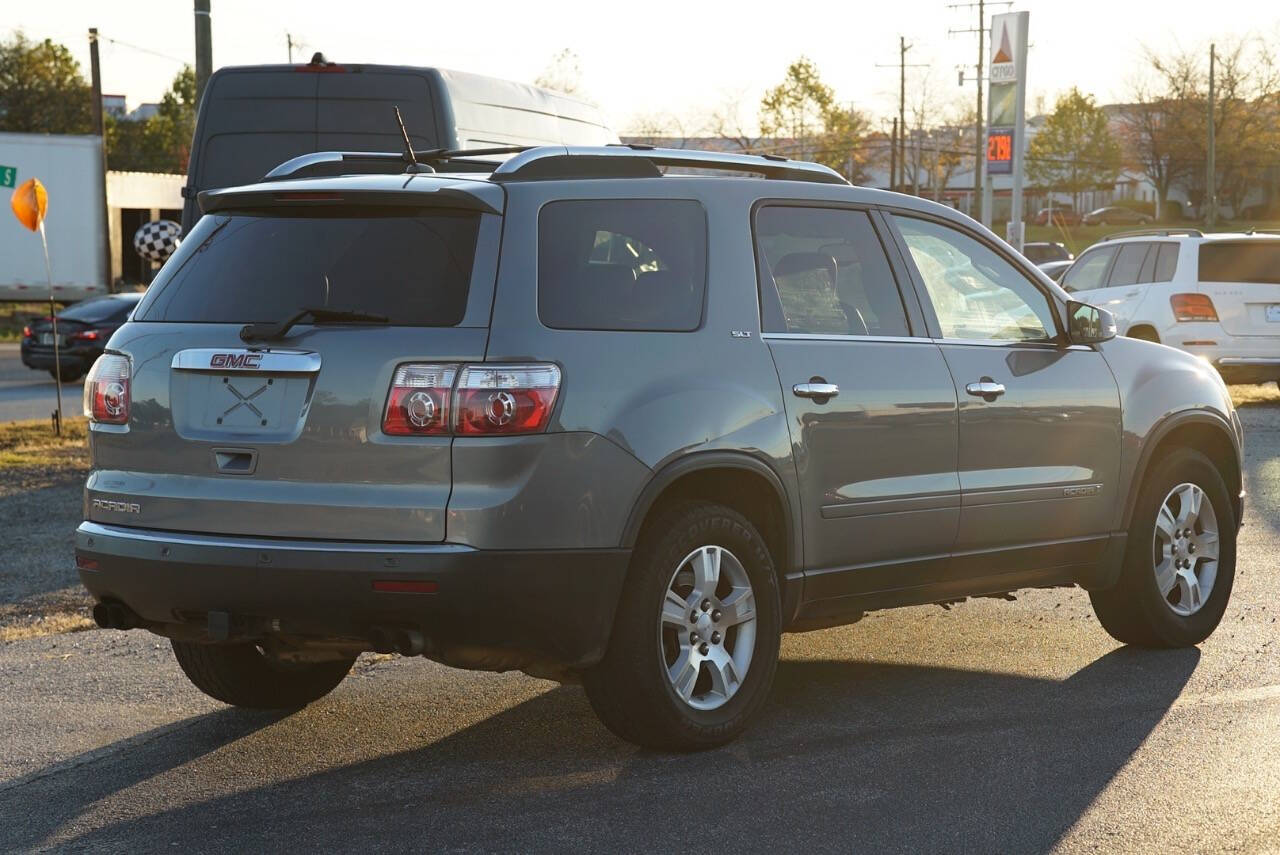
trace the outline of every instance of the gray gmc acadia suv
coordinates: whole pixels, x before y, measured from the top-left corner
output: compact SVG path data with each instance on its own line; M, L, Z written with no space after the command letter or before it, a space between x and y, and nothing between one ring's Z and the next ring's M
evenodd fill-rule
M1196 645L1219 624L1231 591L1242 508L1241 427L1222 381L1208 364L1166 346L1116 337L1110 315L1070 297L989 232L950 209L916 198L854 187L824 167L772 158L635 147L527 149L477 174L475 159L437 151L401 175L350 174L374 156L319 152L281 165L257 185L201 193L204 217L163 269L129 322L115 333L85 387L93 459L75 557L101 626L146 629L170 638L179 664L199 689L232 705L297 708L333 690L362 650L424 655L451 665L580 680L597 715L619 736L647 746L686 749L722 744L740 733L767 697L782 634L851 623L872 610L1052 586L1083 585L1104 628L1120 642L1153 647Z

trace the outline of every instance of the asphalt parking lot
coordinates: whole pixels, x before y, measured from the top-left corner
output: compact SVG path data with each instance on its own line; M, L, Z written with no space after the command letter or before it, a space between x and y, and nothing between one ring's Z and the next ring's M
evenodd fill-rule
M619 742L596 722L581 690L526 677L455 671L424 660L366 656L333 695L292 716L229 710L188 686L163 641L144 634L89 631L0 643L0 848L117 851L261 849L559 851L781 850L1039 852L1158 851L1163 852L1276 851L1280 837L1280 561L1280 405L1246 406L1248 508L1233 599L1219 631L1197 650L1154 652L1120 648L1097 626L1083 591L1028 591L1011 603L987 600L878 613L851 627L786 637L772 701L747 737L724 749L699 755L656 755Z

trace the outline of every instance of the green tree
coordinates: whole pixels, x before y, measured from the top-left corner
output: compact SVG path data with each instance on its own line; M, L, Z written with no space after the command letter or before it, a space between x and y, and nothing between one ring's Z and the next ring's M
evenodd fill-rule
M792 156L825 164L856 182L863 179L866 165L862 142L871 124L864 114L852 108L844 108L837 102L834 90L822 81L816 65L803 55L790 65L782 82L765 93L760 105L759 118L761 133L764 137L785 137L795 142L796 149L787 153Z
M186 65L175 77L169 89L163 96L156 113L148 119L139 121L121 120L108 120L107 127L108 167L113 170L182 173L186 172L194 126L196 106L194 70Z
M67 48L48 39L41 42L30 41L20 30L10 39L0 43L0 131L61 134L92 134L91 90L82 75L78 64Z
M1027 157L1027 177L1031 184L1044 190L1071 193L1078 208L1080 192L1112 186L1121 165L1121 154L1119 144L1111 132L1106 114L1096 105L1092 96L1084 95L1074 87L1056 100L1055 107L1042 128L1031 141Z

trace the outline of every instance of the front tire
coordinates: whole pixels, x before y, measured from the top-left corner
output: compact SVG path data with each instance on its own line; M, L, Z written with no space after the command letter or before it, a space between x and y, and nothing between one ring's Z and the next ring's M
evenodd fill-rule
M671 508L646 525L634 554L605 658L583 674L587 697L602 722L619 737L645 747L670 750L699 750L722 745L739 736L767 697L776 669L780 639L780 599L772 557L761 535L747 519L729 507L706 502L686 502Z
M207 695L230 705L258 709L298 709L328 694L345 678L356 658L352 656L332 661L304 663L279 662L268 657L254 644L244 643L214 645L172 640L171 645L178 663L193 685Z
M1118 584L1108 590L1089 592L1097 619L1114 639L1130 645L1164 648L1193 646L1207 639L1222 619L1233 587L1236 553L1236 518L1226 485L1209 458L1189 448L1178 448L1154 465L1141 489L1129 531L1124 565Z

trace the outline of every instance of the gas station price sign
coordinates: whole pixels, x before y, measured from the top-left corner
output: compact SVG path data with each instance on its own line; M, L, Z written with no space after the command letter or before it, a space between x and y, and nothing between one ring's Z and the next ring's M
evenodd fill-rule
M1014 133L1012 128L992 128L988 134L987 147L987 168L988 174L1009 174L1012 170L1014 139Z

